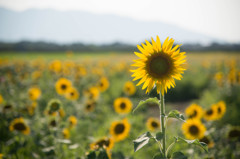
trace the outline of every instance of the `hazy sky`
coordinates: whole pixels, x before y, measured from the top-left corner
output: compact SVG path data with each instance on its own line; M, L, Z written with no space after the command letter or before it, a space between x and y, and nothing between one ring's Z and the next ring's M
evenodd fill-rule
M0 7L2 7L20 11L32 8L47 8L59 10L78 10L85 11L93 13L102 14L113 14L132 18L144 21L160 21L169 23L177 25L190 30L195 31L231 42L240 42L240 8L240 0L118 0L120 1L112 0L0 0Z

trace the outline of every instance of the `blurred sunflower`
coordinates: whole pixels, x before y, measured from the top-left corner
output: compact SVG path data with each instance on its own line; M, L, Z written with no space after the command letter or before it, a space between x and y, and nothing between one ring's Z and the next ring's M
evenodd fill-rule
M65 128L62 130L62 134L65 139L69 139L70 138L70 134L69 129Z
M50 120L49 125L49 126L54 127L58 126L57 125L57 122L55 118L54 118Z
M211 107L204 112L204 116L203 116L205 120L209 121L214 120L216 120L217 114L217 109L213 109L216 107L214 103Z
M61 61L57 60L53 61L49 64L49 70L52 71L56 73L60 73L62 68L62 64Z
M10 131L14 131L15 130L20 132L24 134L25 135L31 134L30 133L30 129L26 124L23 118L21 117L19 118L17 118L13 120L10 124L9 129Z
M240 128L239 127L235 127L231 129L228 133L228 138L231 139L240 139Z
M39 98L41 95L41 90L40 89L36 87L33 87L29 89L28 92L29 97L31 100L35 100L39 99Z
M53 99L49 101L48 104L47 108L49 113L52 114L50 113L55 113L60 109L62 104L61 103L58 99Z
M98 85L99 90L102 92L106 91L109 87L109 82L107 78L106 77L102 77L99 82Z
M213 148L214 144L213 140L209 137L207 136L205 136L198 141L203 142L207 144L208 146L208 148Z
M115 142L116 141L117 142L125 139L128 135L130 131L130 127L131 127L127 119L126 118L120 121L116 121L112 122L110 129L110 133L113 137Z
M65 95L66 98L70 100L77 100L79 97L79 93L76 88L72 87L70 88L69 88Z
M64 78L60 78L56 83L55 85L57 93L61 95L63 95L68 92L68 91L72 86L71 80L70 82L68 79Z
M95 109L96 105L96 102L94 101L87 101L87 103L86 103L84 108L86 112L91 112Z
M77 118L76 117L72 115L72 116L69 117L68 120L70 124L70 126L71 128L77 125Z
M136 90L136 88L134 84L132 83L134 82L128 81L124 84L124 86L123 90L125 94L130 96L135 94Z
M135 70L131 70L131 72L134 72L132 76L134 81L140 79L141 79L137 85L144 83L142 89L147 88L146 93L150 92L150 91L156 84L157 88L157 92L159 93L161 92L163 96L166 91L172 87L175 88L175 83L174 79L181 80L182 76L184 70L186 70L183 65L186 61L185 56L185 52L180 52L179 45L177 45L173 48L174 39L167 38L164 42L162 46L158 35L155 43L152 37L152 45L146 39L146 45L142 43L142 47L138 45L137 46L141 53L135 52L135 53L140 59L137 60L130 66L139 67Z
M95 100L93 101L98 100L99 96L99 91L97 87L92 87L85 91L85 94L89 100Z
M221 118L222 118L226 111L226 105L224 101L221 101L219 102L213 106L213 110L214 108L216 113L217 111L215 119L217 120Z
M3 106L3 111L2 109L3 113L7 113L11 111L12 111L13 107L11 104L7 104Z
M160 123L158 119L157 118L153 118L152 117L148 118L148 119L146 123L147 129L150 131L154 131L159 129L160 127Z
M114 102L114 108L116 112L120 114L124 114L129 113L132 109L132 103L129 99L129 98L120 97L120 98L115 99Z
M59 112L59 115L62 119L65 115L65 112L63 108L60 108L58 112Z
M202 107L196 104L191 104L190 106L186 108L185 112L188 118L197 119L201 119L203 114L203 109L201 108Z
M33 115L36 107L37 107L37 102L33 102L30 106L27 107L29 115Z
M4 101L4 100L1 94L0 95L0 103L1 105Z
M103 137L105 138L102 138L98 140L97 141L90 144L90 149L93 150L97 150L101 148L103 148L107 150L108 151L112 149L114 145L114 141L113 138Z
M192 139L200 139L204 137L204 134L206 130L205 126L202 124L200 120L196 119L188 119L182 126L182 130L184 134L187 137L185 138Z
M42 75L42 72L40 71L34 71L31 75L32 79L35 80L39 79Z

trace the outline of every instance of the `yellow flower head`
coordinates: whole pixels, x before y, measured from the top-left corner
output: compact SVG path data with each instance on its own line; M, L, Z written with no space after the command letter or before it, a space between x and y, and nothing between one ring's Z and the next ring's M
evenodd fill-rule
M201 119L203 114L203 109L201 108L202 107L196 104L191 104L190 106L186 108L185 112L188 118L197 119Z
M102 77L99 82L98 85L99 90L102 92L106 91L109 87L109 82L107 78L106 77Z
M62 134L65 139L69 139L70 138L70 134L69 129L65 128L62 130Z
M65 112L63 108L60 108L58 112L59 112L59 115L62 119L65 115Z
M60 72L62 68L62 64L61 61L57 60L53 61L49 64L49 70L54 71L52 72L59 73Z
M9 129L10 131L14 131L15 130L20 132L24 134L24 135L28 135L30 133L30 129L26 124L23 118L21 117L19 118L17 118L13 120L10 124Z
M4 101L4 100L1 94L0 95L0 103L1 105Z
M64 78L60 78L56 83L55 88L56 86L56 90L58 94L63 95L68 92L68 91L72 86L71 80L70 82L68 79Z
M205 136L198 141L203 142L207 144L208 148L213 148L214 144L213 140L209 137L207 136Z
M41 95L41 90L40 89L36 87L33 87L28 90L29 97L31 100L35 100L39 99L39 98Z
M76 117L72 115L72 116L69 117L68 120L70 124L70 127L73 127L77 125L77 118Z
M222 118L226 111L226 105L224 101L219 101L218 103L214 105L213 110L214 108L217 113L216 117L216 121L217 120L221 118Z
M91 144L90 145L90 149L93 150L97 150L101 148L103 148L107 150L108 151L112 149L114 145L114 141L113 138L103 137L105 138L102 138Z
M148 130L150 131L154 131L159 129L160 127L160 123L158 119L157 118L153 118L152 117L148 118L146 125Z
M204 112L204 116L203 116L205 120L209 121L214 120L216 120L217 114L217 110L216 108L215 110L216 106L214 103L211 107Z
M134 84L132 83L134 82L128 81L124 84L124 86L123 90L125 94L130 96L131 95L135 94L136 90L136 88Z
M130 131L130 127L131 127L127 119L124 119L120 121L116 121L112 122L110 129L110 133L113 137L115 142L117 142L125 139L128 135Z
M94 101L87 101L86 105L85 103L85 108L84 108L86 112L91 112L95 109L96 105L96 102Z
M173 46L174 40L167 38L162 46L158 35L156 41L152 40L152 45L146 39L146 45L142 43L142 47L138 45L137 47L141 53L135 52L135 54L141 59L135 60L134 59L135 63L131 65L138 68L135 70L130 70L135 73L133 73L134 81L140 79L141 79L137 85L144 83L142 89L147 88L146 93L150 92L151 89L156 85L158 93L162 92L162 96L169 89L172 87L175 88L175 80L173 79L181 80L183 72L185 69L183 65L186 61L185 56L185 52L180 52L179 45Z
M200 139L204 137L204 134L206 130L206 127L202 124L200 120L196 119L188 119L182 126L182 130L184 134L186 137L187 138L192 140L193 139Z
M85 91L85 94L89 100L95 100L93 101L98 100L99 96L99 91L97 87L92 87Z
M120 114L124 114L129 113L132 109L132 102L127 98L121 97L114 100L114 108L116 112Z
M31 75L32 79L35 80L39 79L42 75L42 72L40 71L34 71Z
M72 87L70 88L69 88L65 95L66 98L70 100L77 100L79 96L79 92L77 91L78 90L73 87Z

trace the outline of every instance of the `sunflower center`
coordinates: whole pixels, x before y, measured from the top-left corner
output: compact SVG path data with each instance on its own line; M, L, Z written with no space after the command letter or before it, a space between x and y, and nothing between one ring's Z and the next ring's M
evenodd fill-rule
M222 111L221 107L218 107L218 113L220 114Z
M61 87L62 90L64 90L68 87L64 84L62 84Z
M191 126L190 126L189 130L191 134L196 135L199 133L199 128L197 126L193 125Z
M206 114L210 116L211 115L213 114L213 110L211 109L207 111Z
M200 139L200 142L203 142L207 144L207 146L210 142L210 140L206 137L202 137L204 138Z
M162 78L164 76L168 75L171 69L172 63L170 59L170 57L167 57L169 56L161 53L158 53L153 55L148 59L147 64L147 70L149 74L150 75L156 78Z
M55 120L52 120L50 123L51 126L55 127L57 124Z
M234 129L230 131L228 135L230 137L228 138L233 138L240 137L240 131L236 129Z
M104 146L108 147L109 145L109 140L101 140L97 142L97 145L100 147L104 147Z
M52 103L51 108L53 110L58 110L59 108L59 104L57 102L53 102L55 103Z
M121 110L122 109L125 109L126 107L126 103L122 102L120 105Z
M13 124L15 125L13 126L15 130L21 131L26 130L26 128L25 124L21 123L15 123L17 124Z
M70 95L73 96L74 96L74 92L71 92Z
M154 121L151 123L152 127L157 128L158 127L158 123Z
M125 128L125 126L124 125L120 123L121 124L117 124L114 129L115 134L118 134L116 135L123 133Z
M193 118L197 116L197 111L195 109L192 114L191 116L190 114L190 118Z

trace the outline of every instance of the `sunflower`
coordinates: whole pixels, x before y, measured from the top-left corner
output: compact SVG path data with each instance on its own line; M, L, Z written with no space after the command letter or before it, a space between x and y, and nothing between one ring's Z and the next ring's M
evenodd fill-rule
M210 137L206 136L205 136L198 141L203 142L207 144L208 146L208 148L212 148L214 146L214 142L213 141Z
M39 98L41 95L41 90L40 89L36 87L33 87L29 89L28 92L29 98L34 101L35 100L39 99Z
M134 72L132 76L134 81L140 79L141 79L137 85L144 83L142 89L147 88L146 93L150 92L150 91L156 84L158 93L162 92L162 96L170 87L175 87L175 83L174 79L181 80L182 76L184 70L186 70L183 65L185 62L185 52L180 52L179 45L177 45L172 49L174 41L175 40L167 38L164 42L162 46L158 35L155 43L152 37L152 45L146 39L146 45L142 43L142 47L138 45L137 47L141 53L135 52L135 53L140 59L137 60L130 66L139 67L135 70L131 70L131 72Z
M124 119L120 121L116 121L112 122L110 129L110 133L113 137L115 142L116 141L117 142L123 140L128 136L130 129L131 126L130 125L127 119Z
M57 123L56 119L52 119L51 121L50 119L49 126L54 127L58 126L57 125Z
M93 101L98 100L99 96L99 91L97 87L92 87L87 90L85 92L86 95L89 100L95 100Z
M39 79L42 75L42 72L40 71L34 71L31 75L32 79L35 80Z
M24 135L28 135L30 133L30 129L26 124L23 118L21 117L19 118L17 118L13 120L10 124L9 129L10 131L14 131L15 130L20 132L24 134Z
M188 118L197 119L201 119L201 118L203 114L203 109L201 108L202 107L196 104L191 104L190 106L186 108L185 112L188 117Z
M94 101L89 101L85 104L85 108L84 108L86 112L91 112L95 109L96 105L96 102Z
M90 145L90 149L93 150L98 150L99 148L103 148L107 150L108 151L112 149L114 145L114 141L113 138L104 137L91 144Z
M239 139L240 137L240 128L239 127L235 127L231 129L228 133L228 138L231 139Z
M63 108L60 108L58 112L59 112L59 115L62 119L65 115L65 112Z
M63 95L68 92L68 91L71 87L72 85L71 81L67 80L69 79L64 78L60 78L56 83L55 85L57 93L61 95Z
M1 94L0 95L0 103L1 105L4 101L4 100Z
M3 113L7 113L11 111L12 111L13 107L11 104L6 104L5 106L4 104L3 111L2 109Z
M29 115L33 115L35 110L37 106L37 104L38 103L34 102L29 106L27 108Z
M69 139L70 138L70 134L69 129L65 128L62 130L62 134L65 139Z
M132 83L134 82L128 81L124 84L124 86L123 90L125 94L130 96L134 94L135 94L136 90L136 88L134 84Z
M221 118L222 118L226 111L226 105L224 101L221 101L219 102L213 106L213 110L214 108L217 113L216 114L215 120L216 119L217 120Z
M68 120L70 124L70 127L73 127L77 125L77 118L76 117L72 115L72 116L69 117Z
M200 120L196 119L188 119L182 126L182 130L184 134L187 137L185 138L192 139L200 139L204 137L204 134L206 130L205 126L202 124Z
M149 118L148 119L146 125L148 130L150 131L154 131L160 128L160 123L158 119L157 118L153 118L151 117Z
M107 78L106 77L102 77L99 82L98 85L99 90L102 92L106 91L109 87L109 82Z
M54 71L52 72L59 73L60 72L62 68L62 64L61 61L57 60L53 61L52 61L49 66L49 70Z
M217 114L217 110L216 108L215 110L216 106L214 103L211 107L204 112L204 116L203 116L205 120L209 121L214 120L216 120Z
M61 109L61 105L62 105L60 101L57 99L53 99L48 102L48 106L47 107L49 115L50 114L55 113L60 110L58 109Z
M79 96L79 93L76 88L72 87L70 88L69 88L65 95L66 98L70 100L77 100Z
M127 98L121 97L114 100L114 108L116 112L120 114L124 114L129 113L132 109L132 102Z

